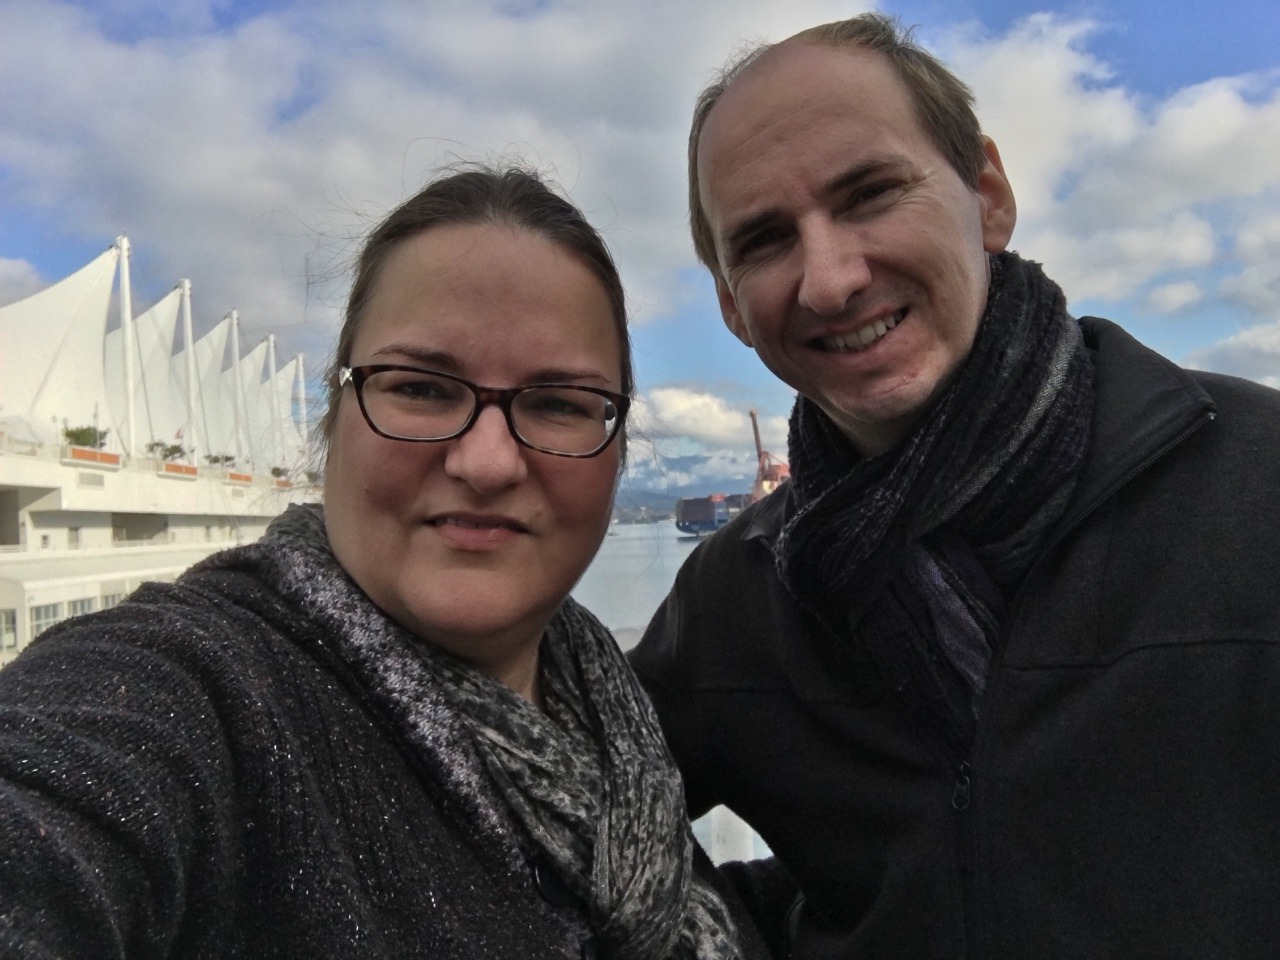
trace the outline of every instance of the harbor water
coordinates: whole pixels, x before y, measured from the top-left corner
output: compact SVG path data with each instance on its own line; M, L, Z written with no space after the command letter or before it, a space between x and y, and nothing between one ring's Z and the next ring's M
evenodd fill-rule
M612 525L595 559L573 591L574 598L588 608L614 633L624 650L634 646L654 612L665 598L682 563L697 545L698 538L681 535L671 521L657 523Z
M624 651L635 645L652 615L664 600L682 563L699 543L698 538L681 535L671 521L647 524L613 524L595 559L573 591L573 597L593 612L613 632ZM695 835L716 862L768 856L768 849L760 838L727 809L721 807L713 810L694 824Z

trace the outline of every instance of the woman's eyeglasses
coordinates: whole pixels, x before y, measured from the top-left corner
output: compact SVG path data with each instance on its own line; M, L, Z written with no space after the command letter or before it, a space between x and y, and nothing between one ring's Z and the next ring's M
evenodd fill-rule
M525 447L553 455L583 458L599 455L617 435L630 405L630 397L594 387L558 384L536 384L507 388L483 387L453 375L402 365L369 365L339 369L338 385L353 384L362 414L373 432L389 439L414 442L435 442L459 438L472 427L484 405L497 404L503 413L512 436Z

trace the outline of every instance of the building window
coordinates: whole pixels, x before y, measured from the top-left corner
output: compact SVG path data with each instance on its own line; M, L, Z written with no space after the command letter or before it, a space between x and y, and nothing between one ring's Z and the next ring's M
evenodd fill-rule
M108 609L118 604L123 601L125 594L121 593L112 593L110 594L104 594L102 598L102 609Z
M94 597L86 598L69 601L68 606L68 617L76 616L93 612L96 605Z
M11 650L16 648L17 644L16 611L11 609L0 610L0 650Z
M40 543L41 549L48 549L51 545L51 539L49 534L42 534L40 537Z
M81 547L81 528L77 527L70 527L68 530L68 546L73 549Z
M36 637L46 629L63 619L61 602L52 604L38 605L30 608L30 626L32 638Z

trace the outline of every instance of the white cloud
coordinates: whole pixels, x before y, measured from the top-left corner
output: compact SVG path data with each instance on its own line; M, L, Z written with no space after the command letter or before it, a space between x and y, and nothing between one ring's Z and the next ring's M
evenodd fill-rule
M1280 168L1274 159L1280 148L1280 93L1275 88L1275 79L1245 76L1214 79L1178 92L1154 109L1152 118L1141 125L1133 138L1081 181L1077 199L1090 211L1113 210L1127 217L1156 217L1200 203L1256 197L1280 185Z
M1193 368L1211 370L1243 376L1271 386L1280 386L1280 320L1246 329L1206 348L1193 352L1186 363Z
M671 437L685 438L699 444L701 449L753 450L754 444L749 409L732 406L723 396L703 388L688 386L664 386L651 389L643 402L647 417L646 432L654 438ZM780 453L786 450L787 421L784 416L758 416L762 443L766 449Z
M1043 263L1072 299L1099 298L1120 302L1145 293L1152 285L1187 292L1186 283L1216 290L1206 271L1221 268L1240 272L1239 284L1225 290L1262 317L1278 303L1264 264L1233 248L1229 234L1242 219L1280 214L1280 74L1215 78L1178 91L1162 102L1140 97L1118 84L1110 69L1087 49L1098 24L1036 13L1002 37L990 38L970 30L951 33L939 49L974 86L984 127L996 139L1019 203L1019 225L1013 246Z
M755 477L757 466L749 410L735 406L711 389L685 385L658 387L637 398L632 407L628 456L628 483L646 489L692 488L709 492L746 492ZM759 416L759 423L763 448L785 459L787 427L785 416Z
M115 0L79 5L49 0L0 2L0 217L10 207L96 249L126 230L133 241L138 310L184 275L194 280L197 334L238 306L249 339L271 329L281 335L281 356L305 350L309 369L318 372L330 347L345 283L341 269L362 230L449 160L518 154L550 172L602 230L620 262L634 315L671 316L692 296L680 274L694 266L686 228L684 150L692 98L741 39L777 39L808 25L853 14L862 6L835 2L552 0L526 8L461 0L285 3L217 29L236 9L226 0ZM973 84L984 124L998 141L1021 208L1015 247L1043 262L1072 298L1097 297L1127 308L1173 311L1191 305L1248 311L1265 321L1280 315L1280 97L1276 76L1217 77L1156 102L1127 90L1089 47L1099 28L1092 21L1036 14L1000 37L968 29L924 35ZM655 438L682 453L750 454L750 427L736 384L661 386L650 391ZM16 260L0 262L0 298L35 281ZM773 410L761 425L766 449L785 452L785 418Z
M1173 313L1200 302L1204 296L1204 292L1198 284L1190 281L1184 281L1160 286L1150 291L1147 300L1151 309L1160 313Z
M25 260L0 258L0 306L5 306L32 295L48 285L39 275L35 268Z
M648 400L653 416L655 430L670 435L684 436L713 447L740 445L742 436L750 434L750 424L745 412L732 409L722 397L682 387L659 387L648 392Z
M1090 298L1121 299L1131 295L1153 278L1172 271L1186 271L1213 263L1217 245L1213 229L1206 221L1187 211L1181 211L1159 221L1147 222L1136 221L1131 225L1098 229L1083 243L1076 234L1046 226L1028 242L1036 257L1049 265L1049 273L1065 289L1072 300Z
M1236 250L1241 267L1239 272L1225 280L1222 285L1223 295L1259 316L1280 317L1280 212L1262 216L1246 224L1237 237Z
M982 126L999 146L1006 171L1017 195L1019 214L1024 226L1056 215L1059 190L1085 157L1109 151L1130 141L1141 121L1133 95L1118 87L1107 85L1111 74L1106 65L1087 52L1086 43L1098 28L1089 20L1069 21L1043 13L1029 17L1003 37L987 38L959 31L939 45L939 51L973 89Z
M329 0L264 12L220 33L212 27L231 7L222 0L190 0L176 5L115 3L93 11L60 2L17 0L0 7L0 170L7 171L14 197L80 239L130 234L141 263L152 263L157 296L184 274L194 279L198 329L208 327L233 305L241 309L249 332L311 322L292 331L293 348L320 354L333 331L341 284L313 286L313 268L327 281L373 218L419 187L441 163L518 155L551 172L603 231L619 259L636 318L672 313L686 297L676 275L692 261L684 220L683 138L694 93L741 33L775 36L852 11L838 3L697 3L556 2L521 11L496 5L398 0L358 5ZM111 29L123 22L147 36L127 43Z

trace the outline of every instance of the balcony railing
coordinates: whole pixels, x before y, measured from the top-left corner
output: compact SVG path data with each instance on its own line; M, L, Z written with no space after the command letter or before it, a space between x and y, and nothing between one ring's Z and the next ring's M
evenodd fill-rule
M158 465L158 473L163 476L185 479L195 479L199 472L197 467L193 465L171 461L160 461Z
M120 469L122 458L119 454L82 446L72 445L63 446L61 462L66 465L87 466L103 469L116 470Z

